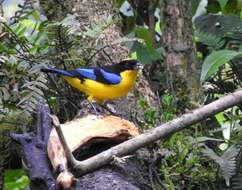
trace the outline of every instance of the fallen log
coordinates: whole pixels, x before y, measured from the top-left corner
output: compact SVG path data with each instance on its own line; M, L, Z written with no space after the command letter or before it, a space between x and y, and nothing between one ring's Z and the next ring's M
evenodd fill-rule
M142 189L147 190L152 188L148 185L148 181L144 178L136 159L134 157L128 160L125 160L122 164L116 163L111 163L97 170L76 178L69 170L64 152L55 131L52 128L49 106L42 100L39 105L37 119L37 134L30 133L20 134L11 134L11 136L15 141L21 145L23 162L26 170L30 179L30 190L42 190L46 189L50 190L69 189L87 190L96 189L126 189L135 190ZM83 159L89 155L93 155L97 151L99 152L139 134L137 128L130 122L114 116L109 116L100 118L92 115L87 115L82 117L82 119L76 119L63 125L65 135L70 146L76 153L76 155ZM92 144L98 146L94 149L90 149ZM86 150L86 155L82 155L85 148ZM48 152L50 156L48 160ZM51 167L50 161L53 166Z
M80 161L76 160L65 139L57 118L53 117L52 119L65 154L67 160L71 167L75 177L78 178L72 188L79 189L111 189L115 188L124 189L151 189L151 187L146 183L137 165L129 161L133 159L125 160L124 166L126 171L109 164L114 160L115 157L122 157L135 151L156 141L192 125L226 109L236 105L242 102L242 90L239 90L215 101L183 115L171 121L133 138L106 150L98 154L86 159ZM26 166L31 180L30 187L32 189L59 189L59 188L55 180L55 176L49 166L49 161L47 158L47 144L51 128L49 107L44 103L40 108L38 114L37 130L38 132L36 136L32 134L12 134L11 137L22 145L24 162ZM128 171L132 168L134 171Z
M139 149L160 139L162 139L174 133L186 128L220 112L238 104L242 102L242 89L235 92L227 95L209 104L203 106L172 120L153 129L136 137L122 143L85 160L81 161L76 160L72 154L65 140L62 136L63 136L58 120L54 116L53 121L55 126L69 162L74 169L75 169L78 176L82 175L89 172L101 167L111 162L114 156L121 157L134 152Z

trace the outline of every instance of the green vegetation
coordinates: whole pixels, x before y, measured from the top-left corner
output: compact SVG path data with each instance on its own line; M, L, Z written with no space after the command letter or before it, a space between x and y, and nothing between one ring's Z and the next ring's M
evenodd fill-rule
M155 83L159 101L158 109L149 105L143 96L138 95L138 107L143 110L141 127L144 131L154 127L160 122L166 122L176 117L181 113L172 89L163 84L168 83L165 78L166 69L162 63L166 54L162 43L155 43L150 29L144 19L140 25L135 22L144 16L139 12L139 7L132 7L134 15L120 18L110 15L101 23L93 23L83 31L80 30L78 22L72 15L59 22L55 22L43 19L41 14L36 10L30 9L25 12L13 23L4 23L2 35L0 32L0 164L5 168L12 151L6 147L11 142L7 134L11 132L19 132L34 131L33 127L36 119L36 107L39 97L44 97L50 105L52 111L63 121L73 118L81 107L81 103L84 99L81 94L56 77L47 76L40 72L40 68L47 65L71 69L86 65L101 65L105 62L95 57L107 48L117 44L129 48L131 58L136 58L148 66L146 71L151 79ZM175 134L159 143L158 150L154 152L160 156L154 167L156 173L153 179L155 189L222 189L230 186L231 189L242 189L241 179L242 175L241 151L242 137L241 113L242 109L239 105L223 112L191 128ZM204 98L199 104L206 104L220 97L241 87L242 81L242 66L241 62L242 54L242 11L240 1L232 0L219 0L210 2L206 9L207 13L219 13L219 15L207 15L205 19L198 19L194 21L195 33L194 37L197 47L197 55L201 63L201 85L204 89ZM4 170L4 190L16 190L27 187L29 181L23 170ZM122 26L123 37L118 38L110 44L104 44L100 39L105 30L116 24ZM155 27L156 37L161 39L164 24L160 18L156 22ZM156 61L164 69L154 73L149 66ZM193 16L198 8L199 0L192 0ZM123 4L124 0L115 0L118 10ZM182 98L182 92L187 90L180 87L179 91ZM112 63L111 54L105 57ZM161 8L158 3L155 8Z
M29 182L28 178L23 171L24 170L17 169L19 170L6 170L4 173L4 185L3 190L19 190L21 188L26 188L28 186Z

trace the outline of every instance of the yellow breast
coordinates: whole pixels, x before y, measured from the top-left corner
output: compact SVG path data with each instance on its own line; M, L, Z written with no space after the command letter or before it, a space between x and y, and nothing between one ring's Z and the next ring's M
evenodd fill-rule
M118 84L113 85L105 84L98 82L94 80L86 79L82 82L78 79L65 76L63 78L72 86L83 92L87 95L89 96L89 100L93 99L100 103L106 100L111 99L115 99L120 97L128 93L132 88L134 86L137 75L137 71L133 70L129 70L121 73L121 82Z

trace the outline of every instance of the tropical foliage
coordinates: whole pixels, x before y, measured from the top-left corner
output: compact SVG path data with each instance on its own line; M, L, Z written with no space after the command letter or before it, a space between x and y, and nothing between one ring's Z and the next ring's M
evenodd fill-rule
M72 14L58 22L49 21L37 10L26 5L16 14L11 22L2 22L3 30L0 36L0 167L10 168L9 159L12 155L11 142L7 134L14 131L18 132L35 131L32 127L36 116L36 106L40 97L44 97L48 101L53 113L57 114L63 121L73 118L81 107L84 97L56 77L46 75L40 72L40 68L47 65L70 69L89 64L101 65L103 62L95 58L100 52L104 52L106 61L114 62L105 49L116 44L124 46L130 50L130 57L139 59L143 63L149 66L155 62L162 65L165 52L162 43L162 31L165 26L159 14L162 9L162 4L157 1L141 1L135 5L131 1L115 0L116 9L120 10L121 17L110 15L100 23L93 23L84 30L80 30L79 23ZM241 122L241 106L239 105L223 112L187 130L175 134L164 142L158 144L151 158L155 157L154 162L150 163L151 171L150 176L154 189L222 189L228 186L232 189L242 189L241 138L242 131ZM229 92L241 87L242 81L242 6L240 0L225 0L209 1L208 6L203 6L204 1L192 0L192 14L196 16L193 23L195 30L194 40L197 46L197 55L201 64L201 85L204 89L204 100L201 104L206 104ZM143 131L156 126L157 121L167 122L176 116L178 107L176 103L176 98L168 88L162 84L166 83L164 71L151 77L162 90L158 90L161 114L152 107L148 107L143 97L139 96L139 106L144 110L142 122ZM5 170L4 175L4 189L19 189L27 186L28 180L23 170ZM104 44L101 39L103 32L115 24L121 24L123 36L109 44ZM155 28L149 25L147 13L149 4L155 20ZM197 18L198 12L208 13ZM210 13L220 13L215 15Z

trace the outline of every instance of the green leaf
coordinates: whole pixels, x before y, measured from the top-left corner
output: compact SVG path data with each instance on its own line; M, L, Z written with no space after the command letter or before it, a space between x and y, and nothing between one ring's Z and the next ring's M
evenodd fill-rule
M18 37L24 36L24 33L25 35L28 31L29 32L35 28L36 22L32 20L28 19L22 19L24 20L20 20L16 27L13 27L14 32L18 35Z
M113 18L110 14L106 19L101 22L97 23L98 24L93 24L89 27L86 27L86 31L83 33L85 37L86 36L93 38L97 38L101 35L103 31L114 24L118 22L118 20L117 19L113 19Z
M131 55L131 59L137 59L137 53L135 52L134 51Z
M118 8L120 8L125 1L126 0L115 0L115 6Z
M224 140L210 137L202 136L203 137L199 137L195 140L200 143L200 142L211 141L223 142Z
M228 1L229 0L218 0L218 1L220 5L222 11L225 7Z
M196 30L196 37L197 42L201 42L203 44L207 45L209 49L216 50L221 49L224 44L225 44L225 40L222 38L213 34L206 32L202 32L198 30L197 32Z
M202 66L201 79L200 77L201 82L205 81L206 79L218 71L218 68L234 58L235 57L239 55L242 55L242 52L238 52L231 50L222 50L218 51L212 52L208 57L207 56Z
M153 48L154 47L153 43L152 36L149 30L143 27L136 27L135 30L135 36L139 38L143 39L147 47Z
M221 112L217 114L216 113L215 117L221 126L222 122L223 124L225 120L224 113L224 112Z
M192 7L192 15L196 15L195 14L200 2L200 0L193 0L191 1Z
M29 49L30 53L35 54L36 54L38 50L38 46L34 46Z
M161 26L160 28L161 22L160 21L158 22L156 22L155 27L155 31L159 33L160 35L161 33Z
M239 3L240 0L231 0L227 2L223 10L222 11L223 14L239 14L240 10L239 5L238 7Z
M30 14L35 20L36 21L41 21L41 17L40 12L39 12L36 10L32 10Z
M137 58L139 60L144 64L149 64L153 62L151 61L155 61L161 59L163 59L162 58L164 54L164 49L161 47L156 49L151 47L144 46L143 44L136 42L133 43L132 51L136 52Z
M8 89L3 87L3 88L0 89L2 91L3 95L3 100L8 101L11 95L10 94L8 90Z
M29 179L28 178L25 174L23 170L17 169L19 170L6 170L4 173L4 190L18 190L27 187L29 183Z
M168 94L165 94L163 95L161 100L162 104L163 105L167 107L172 105L173 97L172 96Z
M210 3L208 3L207 8L207 12L212 13L218 13L220 11L220 7L218 2L217 1L213 1Z
M36 24L37 23L33 20L28 19L24 19L20 21L19 24L23 27L25 27L29 29L34 29Z
M21 27L21 31L20 29L16 34L17 34L19 38L24 36L25 32L26 34L27 27Z

